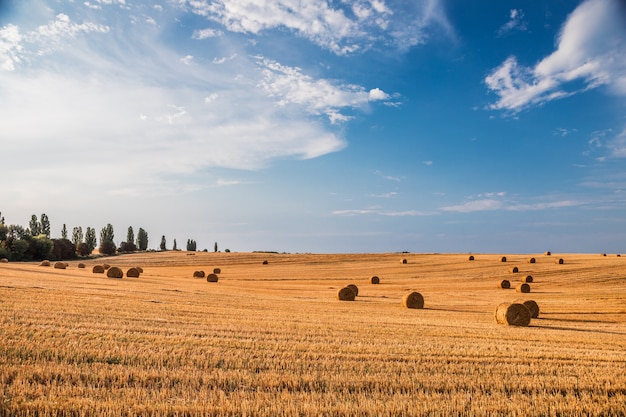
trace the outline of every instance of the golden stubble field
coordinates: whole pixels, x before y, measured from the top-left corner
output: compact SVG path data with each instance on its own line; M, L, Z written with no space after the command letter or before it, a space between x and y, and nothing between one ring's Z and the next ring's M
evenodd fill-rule
M473 261L460 254L347 254L343 255L167 252L125 255L87 261L85 270L72 261L65 270L25 263L0 263L0 416L211 416L215 415L286 416L543 415L547 416L626 415L626 257L578 254L528 255L505 254L508 262L500 262L501 254L476 254ZM495 323L494 310L502 302L535 299L541 312L527 327L503 326ZM140 265L145 271L140 278L113 279L91 272L92 266L105 262L123 268ZM529 295L497 288L501 279L509 279L514 288L526 274L534 277ZM420 291L426 301L424 310L402 308L400 300L408 290ZM350 282L357 285L360 293L354 302L337 301L336 291ZM217 284L192 277L195 270L210 272L216 267L222 268ZM379 286L368 283L373 274L380 277ZM526 263L532 255L537 263ZM519 273L509 272L516 265Z

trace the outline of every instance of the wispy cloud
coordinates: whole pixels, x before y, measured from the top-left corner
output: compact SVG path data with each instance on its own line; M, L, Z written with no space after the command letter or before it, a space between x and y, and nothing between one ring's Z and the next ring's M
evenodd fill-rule
M523 10L519 9L511 9L510 12L509 19L498 31L498 36L504 36L514 31L527 31L527 24L524 19L524 14Z
M378 170L374 173L378 176L384 179L395 182L400 182L401 180L402 179L398 177L385 174Z
M515 56L510 56L484 79L488 89L500 96L498 100L488 107L516 112L534 105L539 105L586 91L601 86L606 86L613 94L626 95L626 28L624 21L626 14L626 6L621 0L587 0L575 9L567 19L561 30L556 51L542 60L534 68L520 64Z
M332 212L333 215L344 216L372 215L390 217L408 217L425 216L429 216L436 215L436 212L428 212L412 210L400 211L387 210L373 209L349 209L347 210L336 210Z
M607 146L611 151L611 156L619 158L626 158L626 127L622 132L609 141Z
M404 2L377 0L357 0L349 3L320 0L304 2L293 0L179 0L180 6L223 25L228 31L256 34L266 30L279 29L287 29L336 54L343 55L364 51L376 44L391 45L398 48L406 48L426 42L428 29L437 28L448 36L453 36L453 30L439 1L431 0ZM405 8L401 11L395 9L401 4Z
M494 211L500 210L505 211L535 211L560 208L578 206L585 204L579 201L569 199L552 201L541 201L529 203L521 203L513 199L508 198L505 192L490 193L478 194L476 197L457 205L445 206L440 208L440 210L446 212L469 213L473 212Z
M264 57L257 57L258 66L262 68L264 77L260 85L275 101L278 106L297 105L305 108L311 115L326 115L332 123L348 121L352 116L343 114L340 110L363 108L372 101L385 100L390 95L377 88L368 91L362 86L340 83L325 79L315 79L310 76L303 74L301 69L296 67L290 67Z

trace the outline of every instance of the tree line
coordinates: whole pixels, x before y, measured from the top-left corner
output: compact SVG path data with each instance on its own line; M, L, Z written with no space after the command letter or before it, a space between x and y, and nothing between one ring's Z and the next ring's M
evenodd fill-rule
M62 224L61 238L51 238L50 229L50 221L45 212L39 216L32 215L27 228L20 225L12 224L6 225L4 217L0 211L0 259L5 258L14 261L66 260L90 256L97 246L100 254L109 255L148 250L148 234L143 228L139 228L136 235L132 226L128 226L126 239L117 246L114 241L115 236L113 226L108 224L100 230L99 246L95 228L87 227L84 231L81 226L73 227L71 235L66 224ZM187 239L186 251L197 251L197 245L194 239ZM159 249L163 251L167 250L166 236L162 236ZM174 238L172 250L178 250L176 239ZM218 251L217 241L214 245L214 252Z
M61 238L51 238L50 231L50 222L48 216L44 213L40 216L32 215L27 228L14 224L7 225L0 211L0 259L5 258L15 261L65 260L91 256L95 248L98 248L100 254L109 255L148 250L148 233L140 227L135 237L134 227L129 226L125 240L118 247L113 240L115 236L113 226L108 224L100 230L99 246L95 228L88 227L84 230L79 226L72 228L71 236L66 224L62 224ZM187 239L186 251L197 251L197 245L194 239ZM162 237L159 249L163 251L167 250L167 244L165 236ZM172 250L178 250L176 239L174 239ZM218 251L217 241L214 243L214 252Z

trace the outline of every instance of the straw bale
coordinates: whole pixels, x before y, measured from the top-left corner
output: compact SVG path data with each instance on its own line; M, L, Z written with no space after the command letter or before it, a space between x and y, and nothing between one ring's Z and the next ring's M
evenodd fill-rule
M517 326L522 326L526 327L530 324L531 314L527 307L519 303L503 303L498 305L495 311L495 319L498 324Z
M422 295L418 292L413 291L405 294L402 299L402 306L407 308L416 309L424 309L424 299Z
M358 296L359 292L359 291L358 287L354 284L349 284L345 287L351 288L354 293L355 297Z
M504 289L510 289L511 285L509 280L503 279L499 284L499 288Z
M356 296L352 288L348 287L343 287L338 291L337 295L337 299L341 301L354 301Z
M138 278L140 275L140 271L136 268L134 267L132 267L128 269L126 273L126 276L130 278Z
M110 267L107 271L107 277L110 278L123 278L124 273L123 272L120 267Z

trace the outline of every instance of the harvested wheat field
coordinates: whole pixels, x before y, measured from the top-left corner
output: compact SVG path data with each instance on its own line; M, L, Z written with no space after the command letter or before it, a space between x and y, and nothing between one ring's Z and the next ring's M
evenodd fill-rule
M502 254L476 255L470 263L466 254L299 255L256 253L201 253L189 258L184 251L126 255L85 261L85 270L70 262L66 269L40 268L37 263L2 263L0 267L0 416L193 416L238 415L259 416L296 415L302 416L529 415L626 415L626 257L562 254L564 264L556 264L553 257L535 254L536 263L528 264L528 255L506 254L506 266L501 265ZM525 296L512 289L497 288L513 264L534 278L530 295L541 311L527 326L497 324L493 313L500 303L523 302ZM144 269L139 278L112 279L91 272L93 267L104 262L124 270L140 265ZM411 290L424 296L424 309L403 308L402 297ZM193 278L195 270L210 270L219 265L222 271L216 284ZM337 301L337 292L349 284L357 284L359 291L354 302ZM378 285L370 285L372 275L385 276Z

